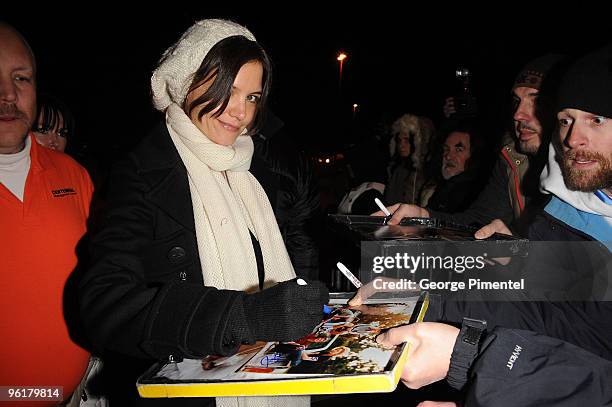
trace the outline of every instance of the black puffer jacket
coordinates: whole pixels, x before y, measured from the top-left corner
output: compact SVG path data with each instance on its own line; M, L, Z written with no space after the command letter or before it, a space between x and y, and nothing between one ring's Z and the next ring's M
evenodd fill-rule
M557 338L583 348L606 359L612 360L612 301L596 301L612 284L606 277L612 265L612 255L608 249L584 233L569 226L546 213L541 213L529 230L532 240L545 239L546 243L535 247L539 250L528 255L535 260L527 265L526 278L527 288L533 279L536 284L538 275L542 273L543 268L556 271L556 276L539 282L540 286L552 286L556 292L573 290L574 281L583 281L586 273L590 274L591 297L582 297L583 301L492 301L486 302L462 301L460 296L447 296L439 302L440 297L434 297L426 318L431 321L442 321L452 323L460 323L464 317L468 317L486 320L490 328L499 327L530 330L545 335ZM547 252L541 250L547 246L552 249Z
M490 332L470 372L471 378L467 385L465 406L572 406L579 405L612 406L612 301L484 302L447 301L437 302L441 297L434 296L428 320L438 320L458 324L465 317L486 320ZM530 227L530 239L543 240L552 248L547 252L530 253L543 263L553 264L558 277L547 282L558 290L571 288L572 283L564 277L578 269L579 274L589 273L592 280L600 273L606 274L592 284L594 296L603 288L610 288L610 281L604 281L612 263L612 255L608 249L588 235L543 212ZM541 272L536 263L527 273ZM608 287L597 287L604 284Z
M561 340L529 331L497 328L486 338L483 349L472 367L470 381L466 390L465 407L489 406L502 407L509 406L535 407L612 406L612 362Z

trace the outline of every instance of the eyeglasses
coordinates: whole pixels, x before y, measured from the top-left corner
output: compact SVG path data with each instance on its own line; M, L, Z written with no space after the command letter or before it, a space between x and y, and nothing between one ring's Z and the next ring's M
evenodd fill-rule
M67 138L69 131L67 128L62 128L58 129L54 132L53 129L40 127L33 130L36 132L45 135L49 135L53 133L60 137Z

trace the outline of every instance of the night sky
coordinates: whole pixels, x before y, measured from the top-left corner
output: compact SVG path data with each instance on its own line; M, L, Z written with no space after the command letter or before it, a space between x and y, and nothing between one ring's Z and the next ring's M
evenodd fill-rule
M127 11L107 3L89 3L81 7L28 10L28 16L11 12L0 17L17 27L28 39L38 58L40 90L50 92L65 100L74 111L77 118L80 139L87 141L92 151L112 151L129 149L160 116L152 109L149 94L149 77L159 57L194 21L203 18L229 18L248 27L270 54L275 67L271 109L285 121L289 134L307 152L338 151L367 137L381 121L389 122L405 112L427 115L436 121L440 119L443 100L456 92L455 68L465 66L471 70L473 87L483 114L502 127L509 111L509 90L516 73L526 61L548 52L579 54L612 40L610 31L584 20L590 31L576 30L576 24L564 24L564 29L550 29L556 17L549 13L546 23L535 23L536 17L525 11L480 10L479 14L458 8L451 10L436 6L429 9L383 7L348 10L293 6L291 13L280 7L281 17L271 16L267 5L261 3L251 10L226 8L201 4L172 11L168 4L161 9L149 8L144 12ZM350 55L344 64L341 91L339 87L339 64L335 59L340 49ZM352 117L352 103L360 105L356 118Z

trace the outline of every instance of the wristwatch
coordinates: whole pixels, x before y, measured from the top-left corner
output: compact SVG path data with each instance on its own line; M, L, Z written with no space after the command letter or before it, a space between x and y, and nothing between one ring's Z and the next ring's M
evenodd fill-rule
M469 370L479 352L482 340L485 336L487 323L486 321L467 318L463 318L462 326L459 334L456 340L451 357L449 369L446 379L450 386L459 390L467 383Z

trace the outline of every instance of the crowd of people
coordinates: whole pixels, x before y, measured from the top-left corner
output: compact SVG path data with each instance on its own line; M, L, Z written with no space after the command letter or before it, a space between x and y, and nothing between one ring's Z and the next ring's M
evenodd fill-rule
M37 60L26 39L11 25L0 21L0 226L3 231L1 300L3 341L0 386L62 386L65 405L126 405L308 406L309 396L196 398L175 400L140 399L134 383L154 362L231 355L257 341L294 341L308 334L321 320L323 305L329 301L328 285L320 281L317 234L321 234L319 195L311 164L283 136L284 123L265 107L272 85L272 61L249 29L228 20L208 19L195 22L163 53L150 78L153 107L161 113L160 119L138 145L114 165L100 197L96 193L88 171L68 154L76 120L60 97L37 92ZM391 225L406 217L431 217L477 227L476 238L487 238L496 233L514 234L544 241L597 243L595 254L566 252L540 254L562 273L554 287L559 293L578 281L589 281L593 289L582 301L540 301L470 302L443 296L433 300L424 322L391 329L378 337L381 344L413 343L401 380L412 389L443 380L459 391L456 400L430 401L423 405L610 405L612 401L611 249L612 245L612 45L575 59L549 54L529 62L518 74L510 91L514 102L513 123L496 160L485 158L485 131L475 109L459 113L452 98L444 108L446 120L437 126L427 117L405 113L390 125L387 178L359 185L341 206L346 213L375 213L372 197L382 198L392 214ZM357 306L372 293L366 284L350 302ZM537 280L537 261L525 271Z

